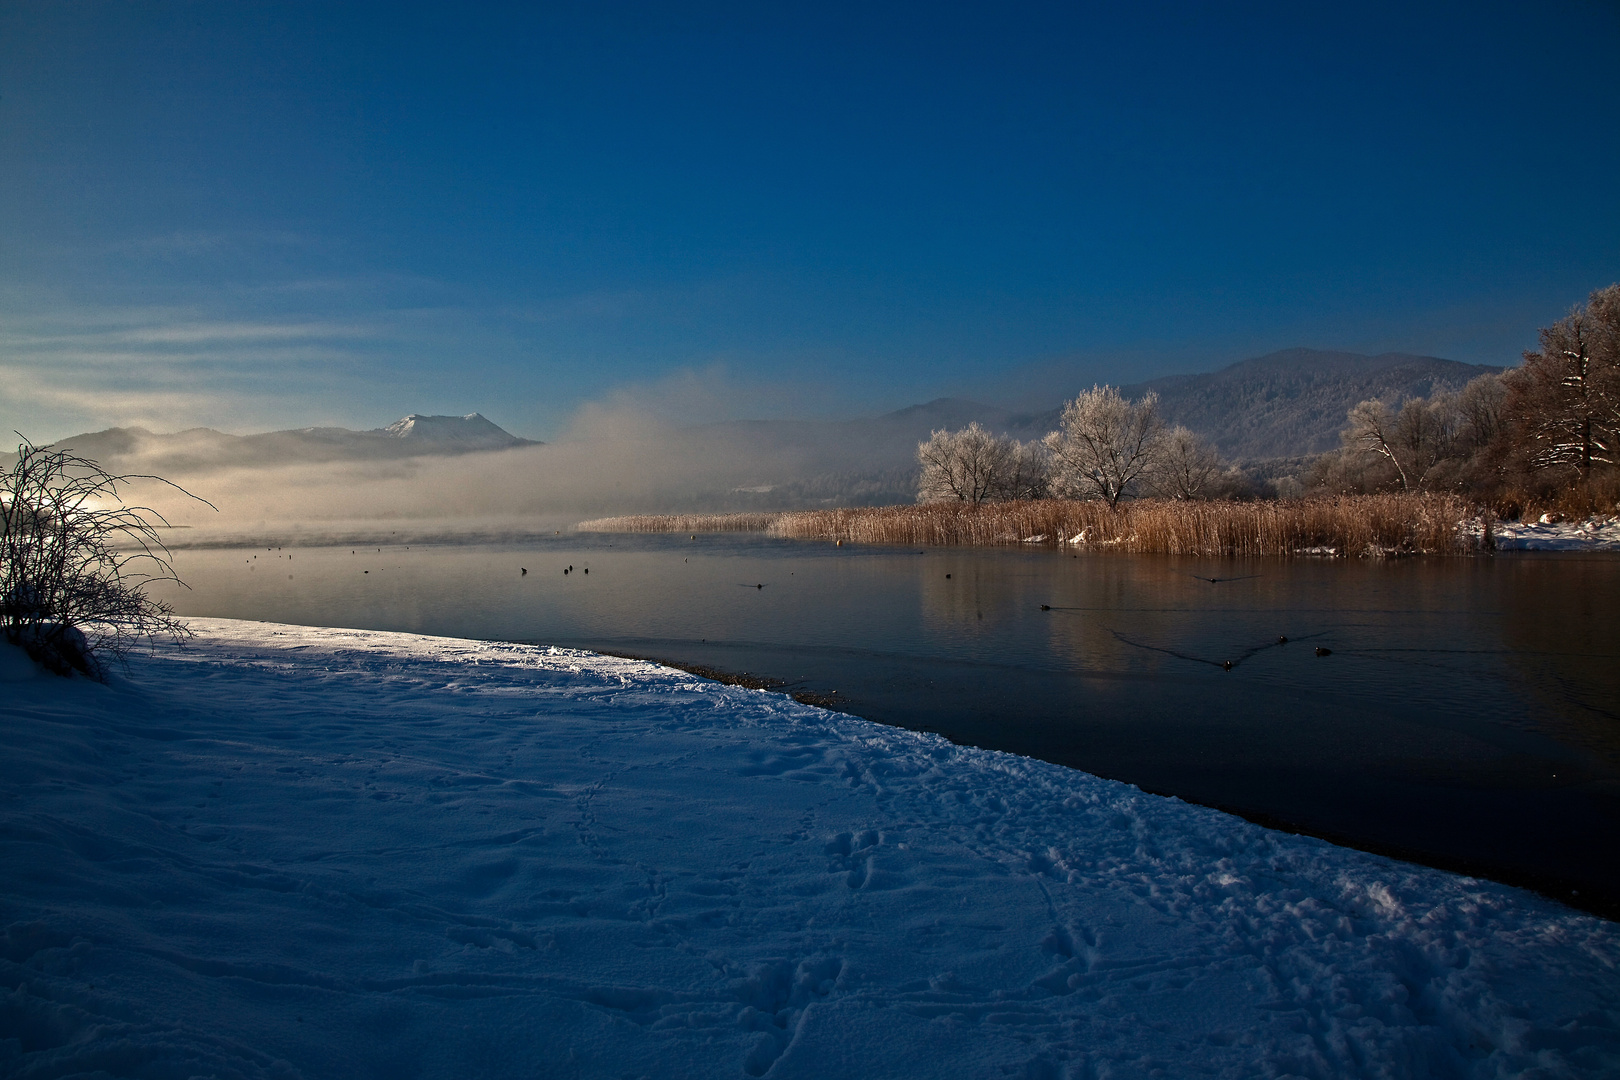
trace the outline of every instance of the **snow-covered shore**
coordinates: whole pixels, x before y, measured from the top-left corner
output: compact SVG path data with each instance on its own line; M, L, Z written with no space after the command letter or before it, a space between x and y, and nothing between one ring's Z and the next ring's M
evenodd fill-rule
M1550 515L1544 515L1540 520L1531 522L1501 522L1493 525L1493 538L1499 550L1556 551L1620 551L1620 516L1594 516L1580 521L1556 520Z
M571 651L391 634L200 620L190 648L137 659L111 686L30 676L6 646L0 800L0 1076L277 1077L657 1076L661 1077L1590 1076L1620 1073L1620 927L1516 890L1287 835L1071 770L881 726L640 662Z

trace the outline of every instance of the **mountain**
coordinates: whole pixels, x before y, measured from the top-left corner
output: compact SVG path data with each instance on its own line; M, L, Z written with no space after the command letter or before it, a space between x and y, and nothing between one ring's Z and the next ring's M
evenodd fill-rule
M1394 353L1373 356L1295 348L1238 363L1210 374L1166 377L1129 389L1133 392L1158 391L1168 421L1184 425L1209 437L1226 456L1237 459L1259 459L1320 453L1337 447L1348 410L1362 400L1379 399L1396 403L1410 397L1425 397L1441 389L1458 390L1473 378L1506 370L1500 367L1469 364L1428 356Z
M939 398L922 404L909 406L877 417L849 422L850 426L878 430L904 431L925 439L933 430L962 428L975 421L986 427L1002 429L1017 423L1017 417L1011 411L995 406L960 398Z
M1159 395L1162 414L1169 423L1181 424L1213 441L1225 457L1239 461L1313 455L1337 447L1348 410L1363 400L1379 399L1397 402L1409 397L1426 397L1439 388L1459 389L1473 378L1505 369L1403 353L1372 355L1293 348L1236 363L1212 373L1169 376L1120 388L1123 395L1136 400L1151 390ZM1007 429L1023 438L1058 427L1061 408L1012 420Z
M476 412L460 416L448 416L411 414L383 428L365 434L391 437L413 447L421 447L424 451L459 452L505 449L523 445L536 445L533 441L515 437Z
M501 450L541 444L512 435L476 412L462 416L436 416L413 414L383 428L361 431L335 427L314 427L235 436L207 428L196 428L170 434L157 434L139 427L105 429L60 440L54 446L112 465L138 457L142 468L162 473L188 473L222 467L252 467L357 460L397 459Z

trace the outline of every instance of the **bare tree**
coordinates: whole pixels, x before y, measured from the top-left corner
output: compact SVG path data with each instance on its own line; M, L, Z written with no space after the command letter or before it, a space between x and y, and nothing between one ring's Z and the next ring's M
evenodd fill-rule
M1397 472L1402 489L1409 490L1411 486L1394 444L1395 416L1386 404L1376 400L1365 400L1353 407L1347 415L1349 426L1340 434L1347 448L1383 456L1391 463Z
M160 636L183 637L190 633L168 605L145 595L144 586L155 581L178 581L157 528L168 523L151 508L126 505L119 493L138 479L166 482L157 477L110 475L94 462L61 450L35 446L25 440L18 448L16 464L0 474L0 634L61 675L76 670L96 678L103 677L103 658L121 658L136 640Z
M1216 450L1189 429L1178 425L1164 435L1161 455L1148 478L1149 485L1159 494L1170 499L1189 500L1206 496L1221 472L1220 457Z
M1620 283L1592 293L1587 303L1540 332L1541 350L1524 354L1524 365L1504 376L1508 394L1502 408L1512 428L1514 447L1532 470L1568 470L1576 480L1586 481L1595 467L1620 462Z
M1007 440L996 436L975 422L960 431L935 430L929 439L918 446L918 460L922 467L918 501L960 500L976 503L992 498L1008 463Z
M1310 485L1340 491L1368 491L1398 483L1403 490L1435 489L1470 490L1481 494L1499 483L1501 460L1499 443L1504 427L1503 405L1506 391L1502 375L1488 374L1473 379L1457 392L1441 386L1430 397L1407 399L1398 411L1377 400L1363 401L1347 414L1348 425L1341 433L1343 449L1320 456L1310 469Z
M1044 443L1039 440L1020 442L1010 440L1012 444L1007 471L999 488L998 498L1021 500L1048 498L1051 491L1051 473L1049 456Z
M1429 399L1413 398L1406 400L1398 412L1378 400L1362 401L1348 412L1348 426L1341 435L1347 449L1384 457L1394 466L1402 491L1420 490L1434 467L1451 456L1455 447L1458 411L1455 396L1443 390Z
M1465 385L1457 399L1459 439L1469 450L1476 451L1492 444L1501 433L1503 424L1503 405L1508 390L1500 374L1485 374L1477 377Z
M1443 388L1426 399L1408 399L1396 417L1395 433L1398 445L1407 457L1409 476L1415 476L1418 487L1425 486L1431 473L1438 464L1451 458L1456 452L1459 413L1456 394Z
M961 500L975 503L993 500L1044 497L1048 484L1044 449L1036 444L1022 444L1008 436L994 435L975 422L960 431L938 430L918 446L918 460L922 467L918 499L922 501Z
M1093 387L1065 405L1059 430L1048 435L1045 442L1051 456L1054 490L1065 497L1105 499L1111 507L1136 488L1156 462L1163 444L1164 426L1157 409L1157 395L1150 392L1139 402L1128 402L1113 386Z

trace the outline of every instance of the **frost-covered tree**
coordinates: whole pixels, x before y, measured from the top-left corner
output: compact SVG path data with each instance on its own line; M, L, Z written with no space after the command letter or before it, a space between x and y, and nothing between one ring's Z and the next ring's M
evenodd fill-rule
M1167 498L1182 500L1206 498L1221 475L1221 463L1218 451L1186 427L1178 425L1165 433L1159 458L1148 478L1148 482L1155 492Z
M1065 405L1058 431L1049 434L1044 442L1050 455L1054 492L1065 497L1106 500L1112 507L1136 489L1156 463L1163 447L1164 425L1159 416L1157 395L1151 392L1138 402L1126 401L1113 386L1093 387Z
M152 581L178 581L156 527L167 523L153 509L125 504L120 493L136 480L162 481L155 477L113 475L72 452L34 446L25 440L18 448L16 463L0 474L0 636L26 649L42 665L63 675L75 671L101 678L103 658L119 658L136 640L161 636L182 637L189 633L168 605L145 594L144 587Z
M1007 440L993 434L975 422L960 431L934 430L928 440L919 444L917 454L922 470L918 497L919 501L961 500L976 503L992 498L1000 475L1006 470L1008 453Z
M960 431L938 430L918 446L918 460L922 468L918 498L922 502L949 500L974 502L1044 497L1048 485L1044 450L1038 445L1020 443L1011 437L993 434L975 422Z
M1587 480L1595 467L1620 463L1620 283L1591 293L1587 303L1540 332L1541 350L1525 353L1523 366L1505 375L1507 394L1502 408L1512 428L1512 444L1521 460L1533 470L1568 471L1574 480Z

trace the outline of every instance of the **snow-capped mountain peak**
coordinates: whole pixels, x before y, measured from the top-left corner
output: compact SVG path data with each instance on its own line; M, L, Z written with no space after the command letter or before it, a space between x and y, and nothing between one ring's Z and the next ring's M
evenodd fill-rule
M421 443L427 443L469 449L495 449L525 444L529 441L515 437L477 412L460 416L411 414L375 432L379 435Z

